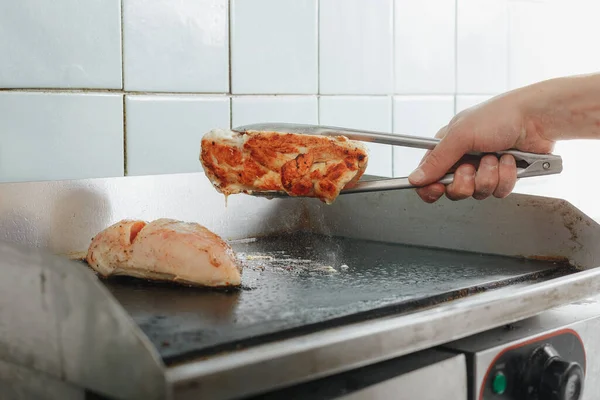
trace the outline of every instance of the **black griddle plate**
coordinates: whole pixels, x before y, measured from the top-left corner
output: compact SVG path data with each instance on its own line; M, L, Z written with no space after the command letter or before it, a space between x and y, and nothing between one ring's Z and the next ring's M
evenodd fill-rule
M519 282L546 279L574 272L572 268L547 261L537 261L413 247L300 233L231 243L246 266L243 275L243 289L227 292L153 283L127 278L110 279L103 281L154 344L167 364L259 344L329 327L394 314L409 312L473 293Z

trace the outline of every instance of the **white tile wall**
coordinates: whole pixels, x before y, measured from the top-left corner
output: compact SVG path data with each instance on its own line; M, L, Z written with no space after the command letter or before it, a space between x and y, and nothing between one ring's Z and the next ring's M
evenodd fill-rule
M508 58L509 72L509 84L511 88L523 86L541 80L566 75L594 72L600 71L600 52L593 50L597 47L595 43L600 35L600 26L597 22L597 17L600 13L600 2L593 0L576 0L574 1L547 1L543 2L515 1L509 2L509 45L510 53Z
M455 50L456 46L455 37L456 22L455 13L455 0L396 0L394 12L395 18L395 92L403 94L451 94L455 92Z
M1 1L0 6L0 88L101 88L122 89L121 70L121 13L119 0L87 0L83 2L76 0L47 1L43 0L21 0L17 1Z
M201 137L214 127L229 127L230 113L230 101L227 97L170 96L128 95L126 99L127 163L127 175L145 175L171 173L197 172L202 170L199 158Z
M393 132L399 134L411 135L425 137L434 137L442 127L446 125L454 115L454 96L398 96L394 98L393 107ZM406 176L415 169L426 151L418 149L394 147L394 176Z
M521 2L509 2L510 15L509 22L509 46L511 52L508 58L509 78L509 84L511 88L520 87L541 79L552 78L556 73L556 58L553 54L556 43L553 25L557 20L550 17L554 7L551 3ZM532 24L532 19L539 22Z
M320 0L320 92L324 94L390 94L393 90L393 0L379 0L375 2L371 0Z
M5 182L74 179L93 177L122 176L124 168L123 151L123 107L122 94L68 94L44 93L0 92L0 181Z
M591 0L526 2L518 1L509 3L509 84L511 88L523 86L540 80L567 75L600 71L600 52L594 50L598 45L592 44L600 35L600 26L596 21L600 11L600 2ZM600 141L569 141L557 143L554 151L563 157L564 170L560 175L548 177L522 179L516 186L516 192L528 193L566 199L592 216L600 219L600 208L596 199L600 193L595 186L590 184L594 179L592 174L596 170L595 161L600 150Z
M231 0L231 43L232 93L239 94L284 93L309 94L317 94L318 76L317 0Z
M455 109L456 113L458 113L466 109L470 108L486 101L493 97L492 95L456 95L456 105Z
M596 0L289 0L54 0L0 1L0 181L10 181L123 175L126 149L128 174L187 172L201 167L197 162L200 135L209 128L268 121L325 123L431 136L456 113L505 90L555 76L600 71L600 52L598 48L600 3ZM518 190L541 190L559 197L576 196L578 203L591 208L587 171L595 171L593 150L600 142L563 142L556 147L565 160L565 173L550 180L522 180ZM386 147L372 147L370 172L407 175L420 160L420 150L395 149L391 157ZM42 159L44 167L31 163L30 159ZM123 114L123 95L127 100Z
M248 124L264 122L273 122L314 124L318 124L318 102L316 96L245 96L232 98L232 127L237 127Z
M363 96L359 97L325 96L320 98L319 104L320 122L323 125L336 126L384 132L392 132L392 103L391 98L382 96L374 97ZM387 145L371 143L366 143L369 150L369 160L366 174L388 177L392 177L392 147Z
M506 60L508 53L508 9L506 0L457 0L457 93L474 94L500 93L508 89L508 68Z
M125 89L131 91L190 92L229 92L229 51L228 0L180 0L176 1L164 0L149 1L145 0L123 0L124 69Z

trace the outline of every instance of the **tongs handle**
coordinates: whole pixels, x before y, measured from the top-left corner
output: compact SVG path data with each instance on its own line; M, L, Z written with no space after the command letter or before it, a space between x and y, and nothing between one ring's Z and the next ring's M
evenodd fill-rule
M455 164L451 171L453 171L460 165L466 163L477 164L483 155L488 154L493 154L499 157L504 154L510 154L515 158L517 165L517 179L528 177L556 174L562 172L562 160L560 156L552 155L541 155L513 150L501 151L503 152L491 153L468 154ZM410 183L408 177L380 179L369 181L360 181L356 183L354 187L343 189L340 194L370 192L404 189L409 189L419 187ZM454 173L448 173L437 181L446 185L452 183L454 179Z
M338 127L282 123L262 123L243 126L233 129L238 132L249 131L266 131L328 136L344 136L351 140L430 150L434 149L440 141L439 139L377 132ZM465 163L478 164L482 157L487 154L495 154L498 158L505 154L510 154L515 158L517 165L517 179L521 178L562 173L562 159L559 155L530 153L512 149L493 153L471 152L462 157L445 176L438 181L443 184L450 184L454 178L454 172L458 166ZM416 186L411 184L407 177L400 177L357 182L354 187L342 190L340 194L416 188ZM288 196L284 193L272 192L255 192L251 194L272 197Z

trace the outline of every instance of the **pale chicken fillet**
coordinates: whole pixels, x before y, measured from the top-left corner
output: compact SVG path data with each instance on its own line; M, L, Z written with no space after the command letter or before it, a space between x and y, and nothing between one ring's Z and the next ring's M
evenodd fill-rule
M368 159L368 151L363 143L350 140L343 136L332 137L287 133L250 131L244 132L237 132L229 130L214 129L204 135L202 139L200 159L205 173L215 188L225 195L266 191L275 191L284 192L292 196L315 197L328 204L332 203L337 197L342 189L351 187L360 179L367 167Z
M103 277L123 275L146 279L175 282L197 286L220 287L241 286L242 269L232 249L223 239L200 224L184 222L171 219L159 219L148 223L138 220L123 220L105 229L93 238L88 250L86 262Z

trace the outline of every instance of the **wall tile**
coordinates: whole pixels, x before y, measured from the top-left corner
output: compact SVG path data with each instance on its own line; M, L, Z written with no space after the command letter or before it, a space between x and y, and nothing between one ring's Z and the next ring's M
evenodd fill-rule
M507 0L457 0L457 93L479 94L506 92L508 86L508 13Z
M453 94L455 89L455 0L395 0L395 92L399 94Z
M474 106L478 104L486 101L493 97L492 95L456 95L456 114L466 109Z
M122 176L124 167L123 154L123 105L122 96L117 94L53 94L37 92L0 92L0 173L0 181L4 182L71 179Z
M266 93L279 94L316 94L318 85L317 16L317 0L296 0L292 1L272 0L231 0L231 40L232 94L262 94Z
M125 89L132 91L209 92L229 92L229 47L228 0L180 0L175 2L166 0L149 1L145 0L124 0L124 39Z
M513 88L523 86L541 80L556 76L557 72L552 55L555 45L553 41L553 26L551 5L547 3L521 2L509 2L509 86Z
M600 24L596 23L600 10L600 2L593 0L576 0L567 2L563 1L532 2L516 1L509 2L509 87L514 88L523 86L546 79L562 76L596 72L600 70L600 52L592 50L598 48L597 39L600 35Z
M395 96L393 104L393 125L394 133L414 136L429 137L435 137L439 129L448 124L454 115L454 96ZM395 147L393 155L394 159L394 176L406 176L416 168L424 154L426 150Z
M320 97L319 104L320 124L325 125L384 132L392 132L392 99L388 97L351 97L333 96L331 97ZM392 146L373 143L366 143L369 150L369 161L366 174L387 177L392 177Z
M9 88L97 88L118 89L122 88L121 75L121 16L119 0L88 0L83 2L76 0L62 0L58 3L41 0L20 0L18 1L3 1L0 8L0 87Z
M201 137L212 128L229 128L230 114L229 97L173 96L148 96L130 95L126 97L127 175L142 175L197 172L203 170L199 160Z
M245 96L232 98L232 127L256 123L271 122L312 124L318 124L318 102L316 96Z
M387 94L393 92L393 76L392 72L393 54L392 40L393 36L393 0L381 0L374 2L370 0L320 0L320 93L329 94Z

